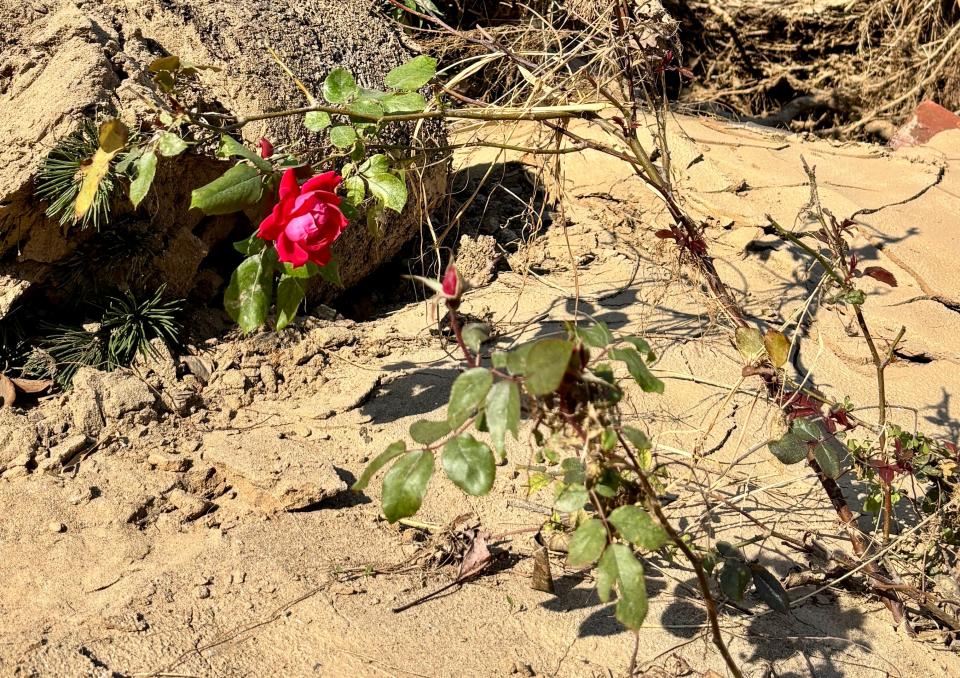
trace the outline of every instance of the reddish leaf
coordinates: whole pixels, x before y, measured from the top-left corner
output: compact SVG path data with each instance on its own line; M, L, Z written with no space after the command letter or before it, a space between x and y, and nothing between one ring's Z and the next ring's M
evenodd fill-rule
M0 407L12 407L16 399L16 389L12 380L4 375L0 373Z
M35 394L43 392L52 387L54 382L49 379L35 379L13 378L10 380L18 391L27 394Z
M892 287L897 287L898 285L897 281L894 275L884 268L876 266L868 266L863 271L863 275L869 276Z
M660 229L655 232L655 237L663 239L677 239L676 234L670 229Z
M852 273L856 271L859 260L856 253L852 253L850 258L849 269Z

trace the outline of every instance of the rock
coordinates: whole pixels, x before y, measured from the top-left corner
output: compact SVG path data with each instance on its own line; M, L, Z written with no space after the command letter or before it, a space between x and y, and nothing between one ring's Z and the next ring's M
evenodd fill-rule
M198 518L209 510L213 505L209 502L205 500L178 488L170 491L167 497L168 502L182 513L185 521L191 521Z
M10 468L26 465L18 462L26 456L32 459L40 446L39 433L35 424L26 417L16 413L11 408L0 408L0 473Z
M208 586L198 586L195 593L198 599L206 599L211 596L211 592Z
M458 271L472 287L479 287L487 285L493 281L498 263L503 257L498 248L496 239L489 235L480 235L476 239L464 234L461 238L457 252L455 262Z
M161 471L178 472L183 472L189 469L191 462L189 458L158 451L150 453L147 460L150 465Z
M910 119L896 131L889 143L891 148L896 149L924 144L942 131L960 129L960 116L932 101L924 101L918 105Z
M280 439L271 431L254 429L244 432L243 436L230 435L224 431L215 431L207 434L203 441L204 460L219 468L237 491L240 499L264 511L289 510L302 509L334 497L347 490L347 486L330 463L324 459L323 451L317 446L302 440Z
M61 533L65 532L67 528L65 524L61 522L53 521L48 524L48 531L54 533Z
M230 584L244 584L246 577L246 573L242 571L233 571L230 576Z
M86 487L71 495L67 500L71 505L78 505L91 500L94 496L94 488L90 487Z
M132 373L122 370L109 373L102 372L89 367L78 369L72 383L73 388L69 403L75 428L91 436L97 436L108 420L116 420L132 413L137 413L138 423L146 423L156 418L156 413L152 408L155 402L155 396L148 386Z
M260 366L259 372L260 378L267 392L272 393L276 393L278 389L278 383L276 371L274 369L270 364L265 363Z
M69 461L72 457L87 447L91 441L85 434L78 434L69 437L62 442L50 449L50 458L62 465Z
M236 390L243 391L248 385L247 379L239 369L230 369L223 373L218 380L218 385L224 389L231 390Z
M204 360L198 356L188 355L181 358L181 364L185 366L188 371L196 377L203 384L207 384L210 380L212 371L212 367L209 362Z
M0 475L5 480L11 480L24 477L29 475L29 470L24 466L17 466L9 468Z

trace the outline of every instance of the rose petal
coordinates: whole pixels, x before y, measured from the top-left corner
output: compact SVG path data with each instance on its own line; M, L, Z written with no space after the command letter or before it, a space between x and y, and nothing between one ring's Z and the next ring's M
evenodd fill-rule
M279 189L279 198L281 202L291 197L298 195L300 191L293 167L286 170L282 178Z
M279 261L293 263L295 255L294 246L293 242L283 233L281 233L275 242Z
M334 171L328 171L310 179L302 186L302 192L323 190L322 191L332 191L342 182L342 177Z
M280 206L278 205L260 224L257 233L258 237L265 240L275 240L283 231L283 225L280 219Z
M307 263L310 259L309 253L298 243L294 242L292 243L293 251L293 256L290 262L296 267L300 267Z
M312 248L308 250L309 254L309 260L313 263L319 266L325 266L331 261L331 252L328 246L325 245L316 249Z
M299 243L314 240L320 235L320 229L316 219L316 213L309 213L291 219L287 224L284 230L286 235L291 241Z

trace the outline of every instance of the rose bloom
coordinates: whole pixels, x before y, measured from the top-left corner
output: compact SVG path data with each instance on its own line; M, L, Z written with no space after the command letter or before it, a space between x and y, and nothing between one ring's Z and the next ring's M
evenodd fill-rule
M336 172L330 171L313 177L299 186L293 169L287 169L282 178L279 190L279 200L271 213L260 224L257 235L261 239L274 241L280 262L288 262L299 268L308 262L323 266L331 260L330 247L349 223L339 208L341 199L333 192L343 179Z

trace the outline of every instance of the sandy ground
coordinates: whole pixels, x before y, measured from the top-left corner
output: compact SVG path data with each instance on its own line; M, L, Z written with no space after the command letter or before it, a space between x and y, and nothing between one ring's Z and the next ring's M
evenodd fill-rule
M492 571L473 582L399 614L390 610L450 581L456 570L412 558L436 553L419 531L389 525L379 517L379 483L364 497L342 491L371 459L421 417L437 417L458 367L431 331L429 304L411 303L369 322L315 321L278 337L208 343L201 354L213 373L193 414L105 416L94 445L60 468L39 449L36 462L4 472L0 488L0 674L23 676L302 676L624 676L635 644L595 596L592 581L554 561L557 595L532 590L529 535L504 536ZM689 483L710 484L761 521L798 535L807 530L836 545L837 522L803 467L783 467L763 449L747 452L766 439L772 412L749 381L734 393L742 364L713 317L699 284L683 278L667 245L648 234L663 215L653 199L617 162L591 152L564 157L564 233L558 222L510 259L493 281L469 293L463 311L490 319L500 334L513 338L553 331L576 311L604 320L617 332L645 334L661 356L657 369L668 385L662 398L629 391L626 411L655 438L678 500L668 507L680 526L702 541L750 537L756 528L721 505L705 506ZM796 253L761 232L766 212L791 225L808 196L800 157L817 166L822 202L840 217L858 211L858 245L866 259L876 258L897 276L901 286L871 295L865 308L885 340L907 325L902 361L890 368L890 397L903 424L957 439L955 390L960 381L960 283L954 273L960 223L960 133L944 133L927 147L892 153L874 147L808 142L767 131L680 118L671 125L674 171L689 209L711 221L710 237L723 274L756 319L778 323L806 304L811 291ZM753 614L725 613L722 626L735 656L749 676L960 676L960 660L942 644L912 640L894 630L881 604L848 594L826 591L810 596L787 618L748 598ZM709 641L689 569L654 557L648 563L651 611L639 638L639 667L650 676L726 674ZM418 519L440 527L469 512L494 536L535 526L544 518L519 502L550 503L549 497L526 492L527 446L518 444L488 498L466 498L448 483L435 479ZM876 400L867 355L845 330L850 318L812 306L795 367L832 395L867 406ZM49 400L29 415L44 440L69 440L83 411L82 392ZM493 168L486 194L494 217L511 206L508 192L495 188L507 158L485 150L456 159L461 178ZM781 574L803 558L771 538L747 549Z

